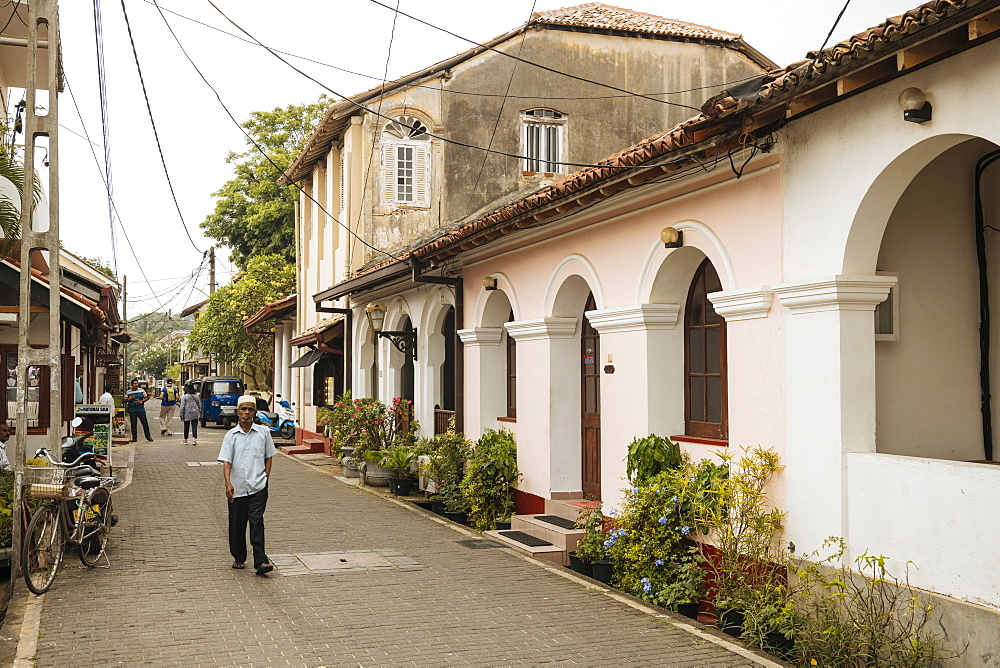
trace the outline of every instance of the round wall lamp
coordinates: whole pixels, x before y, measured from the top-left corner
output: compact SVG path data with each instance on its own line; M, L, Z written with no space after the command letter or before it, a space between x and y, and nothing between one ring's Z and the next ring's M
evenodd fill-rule
M661 231L660 236L661 241L663 241L665 248L679 248L683 246L683 236L682 231L672 227L666 227Z
M898 103L903 112L903 117L905 121L919 123L930 121L932 117L932 107L926 98L926 94L920 89L913 86L902 91L898 98Z
M498 289L497 284L497 279L492 276L488 276L483 279L482 284L486 291L492 291Z

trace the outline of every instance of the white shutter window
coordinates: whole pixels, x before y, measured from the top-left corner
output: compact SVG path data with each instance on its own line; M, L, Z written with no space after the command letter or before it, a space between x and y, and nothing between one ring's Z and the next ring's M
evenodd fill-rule
M414 146L414 173L413 177L414 185L414 192L413 205L420 207L430 207L430 168L431 154L429 142L422 142Z
M395 142L386 142L381 145L382 161L382 202L386 204L396 204L396 183L397 173L396 164Z

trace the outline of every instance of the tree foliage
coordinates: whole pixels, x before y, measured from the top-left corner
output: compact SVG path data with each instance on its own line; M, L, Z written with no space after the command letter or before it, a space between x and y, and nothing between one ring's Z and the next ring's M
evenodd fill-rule
M242 268L246 268L248 259L257 255L280 255L285 261L294 262L295 245L294 234L294 203L298 197L298 189L278 187L277 181L302 146L331 101L325 94L316 103L274 108L270 111L254 112L242 126L268 156L266 158L250 141L243 153L231 152L225 160L234 166L235 176L214 193L217 209L200 224L206 235L216 239L232 249L232 259Z
M113 280L117 281L115 274L109 263L101 257L95 257L91 258L85 256L79 255L77 256L95 270L107 276Z
M180 348L180 342L175 340L151 347L133 358L132 365L136 371L143 371L148 375L156 377L163 377L168 366L175 364L179 360Z
M207 352L250 373L259 380L263 380L270 367L272 336L259 334L248 334L242 323L260 309L263 305L294 293L296 289L295 267L281 255L262 255L249 258L245 270L236 281L220 288L209 299L204 314L197 319L187 340L190 347Z

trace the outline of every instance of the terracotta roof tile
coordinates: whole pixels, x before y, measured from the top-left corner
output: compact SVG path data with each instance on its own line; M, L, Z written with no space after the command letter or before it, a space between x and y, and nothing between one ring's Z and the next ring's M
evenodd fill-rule
M720 41L733 41L739 39L740 35L722 31L709 27L599 3L589 3L583 5L536 13L532 17L532 21L541 24L561 25L671 36Z

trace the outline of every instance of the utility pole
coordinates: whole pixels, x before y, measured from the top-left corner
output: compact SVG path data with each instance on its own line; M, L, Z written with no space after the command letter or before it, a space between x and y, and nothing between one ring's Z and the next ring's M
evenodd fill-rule
M16 432L8 456L14 472L14 491L12 525L12 582L16 583L21 576L20 561L22 534L21 502L24 483L28 420L28 369L34 366L49 368L49 422L46 446L58 456L61 437L64 427L62 411L61 344L61 277L59 231L58 134L58 92L61 75L59 66L60 54L57 0L34 0L27 5L28 26L26 70L23 179L20 207L21 236L18 325L18 353L16 387ZM30 343L31 311L32 257L35 252L40 256L44 250L48 252L48 317L47 348L33 348ZM36 141L43 137L48 139L48 230L36 230L33 220L35 209L34 194L36 185L35 168ZM47 113L41 116L36 112L38 83L42 78L39 68L45 65L47 82L46 99ZM45 28L44 35L38 30L43 24Z
M128 340L123 343L123 362L121 382L121 387L123 395L123 403L124 401L124 394L129 384L127 381L128 369ZM123 280L122 315L125 326L125 331L128 332L127 303L127 276L123 276Z
M210 286L209 295L214 294L216 285L215 270L215 247L211 246L209 249L209 260Z

